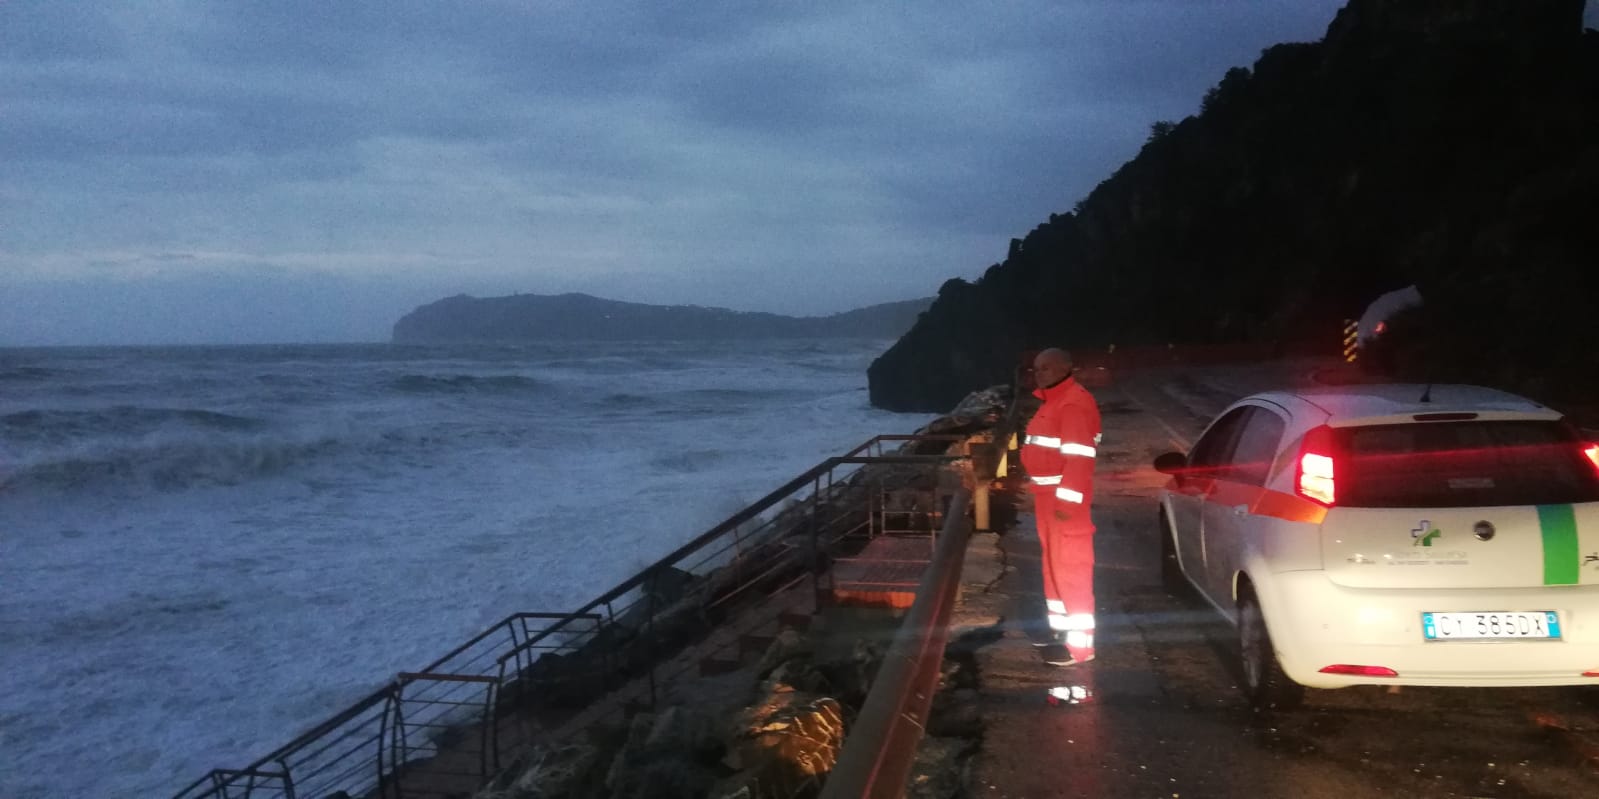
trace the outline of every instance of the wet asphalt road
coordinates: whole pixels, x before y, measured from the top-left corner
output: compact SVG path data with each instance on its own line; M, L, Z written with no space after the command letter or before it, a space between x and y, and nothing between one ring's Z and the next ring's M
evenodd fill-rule
M979 536L968 555L969 579L955 622L988 641L977 648L983 738L966 780L973 797L1077 797L1354 799L1360 797L1599 797L1599 689L1387 689L1376 687L1312 692L1304 710L1275 717L1256 716L1241 697L1233 629L1207 604L1192 596L1170 596L1160 588L1154 495L1165 479L1147 467L1156 454L1191 443L1207 420L1234 399L1263 387L1304 378L1316 364L1298 363L1273 366L1150 371L1093 389L1105 417L1095 506L1099 637L1096 662L1065 669L1043 665L1027 638L1023 621L1041 613L1037 541L1025 499L1014 527L997 536ZM1088 688L1094 699L1082 705L1050 701L1050 688Z

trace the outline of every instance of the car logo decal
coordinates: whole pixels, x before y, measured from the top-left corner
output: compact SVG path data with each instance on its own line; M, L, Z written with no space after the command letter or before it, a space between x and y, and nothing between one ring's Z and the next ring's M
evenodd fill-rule
M1413 542L1412 546L1432 547L1434 539L1441 537L1441 530L1435 528L1429 520L1421 520L1418 526L1410 531Z
M1494 538L1496 531L1494 525L1490 522L1485 520L1477 522L1473 529L1474 534L1477 539L1481 541L1488 541Z

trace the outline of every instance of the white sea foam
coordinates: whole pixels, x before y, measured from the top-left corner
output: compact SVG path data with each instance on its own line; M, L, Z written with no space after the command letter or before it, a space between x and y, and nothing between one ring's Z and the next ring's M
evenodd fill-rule
M0 797L166 796L215 767L241 767L401 671L418 668L510 612L571 610L810 466L880 433L911 432L927 418L869 409L864 369L886 342L767 342L735 344L672 343L430 349L381 346L0 351L0 492L0 743Z

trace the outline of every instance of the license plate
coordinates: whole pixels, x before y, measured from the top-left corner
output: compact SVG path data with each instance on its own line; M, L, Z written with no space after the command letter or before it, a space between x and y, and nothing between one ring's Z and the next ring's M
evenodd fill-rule
M1550 611L1530 612L1423 612L1422 617L1425 639L1431 641L1525 639L1560 639L1561 633L1557 613Z

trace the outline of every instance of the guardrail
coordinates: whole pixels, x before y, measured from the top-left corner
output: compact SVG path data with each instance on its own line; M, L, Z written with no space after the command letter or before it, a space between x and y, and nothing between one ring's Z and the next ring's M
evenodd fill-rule
M965 516L970 497L963 492L954 497L938 537L934 554L919 586L915 602L899 626L834 767L822 787L820 799L900 798L904 793L936 688L948 638L948 621L959 591L961 571L973 524ZM1007 454L1011 434L1019 426L1019 398L1014 395L1003 421L991 431L992 441L983 453L974 452L971 476L975 496L986 499L987 487ZM976 523L985 523L983 507L978 508Z
M809 577L816 591L829 553L872 524L870 497L895 481L915 481L928 467L946 464L963 456L921 454L967 438L959 435L883 435L827 459L571 613L515 613L417 672L408 672L242 769L215 769L177 793L175 799L330 799L444 796L475 791L498 773L507 754L547 732L539 719L571 718L611 691L643 681L637 701L652 707L658 699L658 686L680 675L658 670L668 655L703 637L728 614L770 592ZM910 454L884 454L885 444L900 443ZM921 470L864 469L868 466L921 466Z
M931 563L918 589L917 599L899 627L834 768L824 784L820 799L896 798L904 795L906 783L924 727L938 678L948 635L947 621L959 589L959 578L971 527L965 513L970 498L962 492L953 499Z

